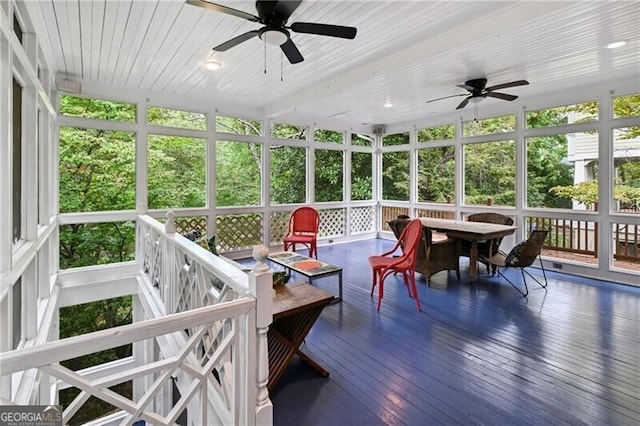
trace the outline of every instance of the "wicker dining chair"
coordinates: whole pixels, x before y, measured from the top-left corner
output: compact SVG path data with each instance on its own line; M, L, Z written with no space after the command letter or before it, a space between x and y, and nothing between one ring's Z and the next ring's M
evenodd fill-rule
M528 239L514 246L508 254L503 251L500 251L488 259L491 265L495 266L497 273L516 289L517 291L525 297L528 295L528 288L525 273L543 288L546 288L548 284L545 271L540 254L549 231L547 230L533 230ZM520 268L524 287L524 292L519 288L501 272L500 268ZM544 284L537 279L525 269L533 264L537 257L540 261L540 266L543 274Z
M458 241L454 239L443 239L434 240L433 235L433 231L429 228L422 226L423 238L418 248L416 255L416 263L415 270L425 277L430 287L430 277L435 274L442 271L455 271L458 281L460 278L458 247ZM409 222L409 220L403 219L396 219L388 222L397 240Z
M499 252L499 249L502 242L502 238L498 238L486 241L477 241L478 257L478 261L486 265L487 269L487 273L495 274L495 266L492 266L488 259L495 254ZM473 222L479 222L506 225L513 225L514 221L511 217L493 212L474 213L467 217L467 220ZM460 250L460 256L470 257L471 241L461 241Z

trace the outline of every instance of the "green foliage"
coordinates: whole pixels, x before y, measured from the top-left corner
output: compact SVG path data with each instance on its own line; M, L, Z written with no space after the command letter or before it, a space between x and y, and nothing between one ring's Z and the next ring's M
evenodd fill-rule
M194 112L158 107L149 106L147 109L147 122L152 125L173 127L189 129L206 130L207 118L206 114Z
M418 150L418 174L417 178L418 190L418 201L437 202L444 203L451 202L455 194L455 148L451 146L423 149Z
M598 201L598 181L594 180L590 180L573 185L565 186L559 186L551 188L550 190L562 197L576 201L583 204L589 208L593 208ZM633 187L628 185L616 184L614 187L613 196L614 200L620 201L624 203L634 205L635 207L640 206L640 187Z
M60 212L78 212L120 210L135 208L135 135L128 132L60 127L59 172Z
M148 135L148 206L153 209L174 208L204 207L206 203L206 139L171 136Z
M221 116L217 115L216 118L216 131L219 132L248 135L262 135L262 123L261 121Z
M330 130L316 129L314 133L314 138L316 141L325 142L337 143L342 144L344 141L344 133Z
M61 115L111 121L116 121L134 123L136 122L136 105L122 102L111 101L105 100L77 97L69 95L61 95L59 111Z
M352 152L351 157L351 200L373 200L373 174L372 165L373 153Z
M111 222L107 223L60 225L60 241L59 245L60 255L60 268L63 269L86 266L107 264L134 260L135 252L135 222Z
M463 123L463 137L467 137L499 133L511 132L515 131L515 115L506 115L508 116L495 117L479 120L468 121Z
M351 144L357 146L366 146L370 147L373 146L374 139L372 136L363 134L351 134Z
M382 140L382 146L390 146L405 145L410 143L410 136L409 132L400 133L385 135Z
M451 125L444 125L435 127L427 128L419 130L417 134L417 138L418 142L425 142L430 141L451 139L455 138L455 127L452 123Z
M244 206L259 205L261 201L261 171L262 146L258 144L232 141L216 141L216 206Z
M470 204L487 204L488 199L492 199L494 204L505 206L515 206L515 145L514 141L493 142L470 144L464 145L465 175L465 203Z
M382 154L382 200L393 200L408 201L410 192L409 189L409 151L402 151L400 152L386 152Z
M281 146L272 146L270 160L270 200L272 204L287 204L304 203L306 200L306 148L301 147Z
M281 139L285 139L306 140L307 138L307 129L308 128L285 124L273 123L272 126L272 137Z
M343 151L315 149L315 202L343 201L344 197L344 155Z
M613 99L614 118L625 117L635 117L640 116L640 94L633 94L635 95L620 96ZM640 132L640 128L635 129Z
M566 135L556 135L551 136L528 138L527 143L527 206L532 207L571 208L571 204L550 189L555 186L573 184L573 165L567 164L564 160L568 154L567 141ZM548 118L553 122L553 117Z

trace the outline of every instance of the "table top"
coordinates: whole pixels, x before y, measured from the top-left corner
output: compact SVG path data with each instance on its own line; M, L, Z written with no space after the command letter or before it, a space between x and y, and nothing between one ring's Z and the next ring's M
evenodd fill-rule
M332 274L342 271L341 267L324 262L293 252L286 251L271 253L268 257L268 259L278 264L302 274L308 277L313 277Z
M284 317L318 306L324 306L334 299L333 295L312 285L302 282L297 282L293 283L288 283L274 288L273 303L272 311L274 320L279 318Z
M456 220L420 217L423 226L444 232L449 236L465 239L485 239L496 238L512 234L519 227L515 226L496 224L481 222L464 221Z

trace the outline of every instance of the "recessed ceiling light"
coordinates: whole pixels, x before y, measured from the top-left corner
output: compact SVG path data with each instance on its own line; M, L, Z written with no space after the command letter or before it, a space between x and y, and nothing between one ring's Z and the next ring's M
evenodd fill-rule
M222 64L216 61L210 60L209 60L205 63L205 67L210 70L214 71L219 70L222 66Z
M613 42L607 45L606 48L610 49L614 49L626 45L626 41L616 41L618 42Z
M388 102L385 102L383 106L386 108L390 108L394 106L394 104L390 101L386 101Z

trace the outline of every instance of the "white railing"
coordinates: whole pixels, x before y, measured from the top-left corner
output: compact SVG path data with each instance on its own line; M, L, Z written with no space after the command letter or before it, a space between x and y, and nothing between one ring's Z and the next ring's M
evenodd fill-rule
M101 424L131 424L140 419L155 425L173 424L186 408L189 425L223 424L246 425L257 424L272 425L272 407L267 388L268 370L267 331L272 319L272 273L265 263L268 252L264 246L254 250L255 267L251 270L214 255L171 231L171 219L166 227L148 216L138 216L136 247L139 289L137 297L140 308L133 324L60 340L0 354L1 376L19 380L21 376L39 376L40 390L24 393L31 396L0 402L23 404L56 404L58 390L70 386L82 391L63 412L65 424L92 395L122 410L103 419ZM133 357L78 371L72 371L60 365L62 361L133 343ZM126 381L133 381L133 397L129 399L108 389ZM179 389L180 397L175 404L171 398L173 388Z

